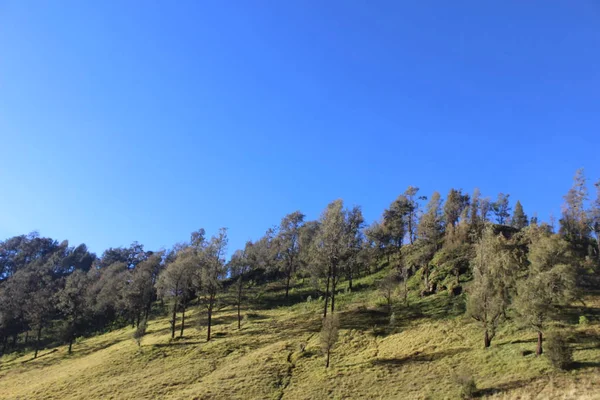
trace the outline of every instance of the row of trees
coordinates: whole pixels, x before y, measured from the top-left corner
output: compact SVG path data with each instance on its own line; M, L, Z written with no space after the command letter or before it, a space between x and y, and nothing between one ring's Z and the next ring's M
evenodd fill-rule
M600 231L600 197L590 204L583 173L578 170L573 187L566 195L558 235L552 225L540 224L535 217L528 218L519 201L510 209L509 195L499 194L495 201L482 197L477 189L471 196L458 189L451 189L444 202L437 191L428 198L419 194L419 189L411 186L389 205L379 220L366 226L360 207L346 207L341 199L330 203L317 220L310 221L299 211L289 214L257 240L248 242L227 260L227 230L223 229L208 239L203 229L193 232L188 242L178 244L168 251L147 251L137 242L126 248L110 248L98 258L83 245L75 247L33 234L15 237L0 243L0 337L4 351L17 344L19 337L27 344L31 331L37 344L48 328L47 340L69 343L69 351L75 337L126 324L139 325L147 318L154 304L168 304L171 318L171 336L175 337L179 313L180 317L179 333L184 335L186 311L193 301L203 306L206 312L207 341L211 339L212 319L219 306L218 298L224 289L233 290L240 328L247 284L279 280L285 288L284 302L289 299L295 280L310 279L317 295L324 298L323 315L334 314L340 282L345 281L351 290L355 278L390 264L394 272L389 289L402 282L404 298L408 303L407 279L418 272L422 283L421 296L445 289L460 291L462 282L473 277L474 281L469 294L469 313L483 325L488 347L500 322L512 309L530 316L538 314L525 310L542 298L544 304L554 304L574 297L578 269L597 265ZM541 289L534 297L528 298L527 287ZM551 293L541 293L550 285L557 290ZM540 335L540 353L542 325L538 324Z

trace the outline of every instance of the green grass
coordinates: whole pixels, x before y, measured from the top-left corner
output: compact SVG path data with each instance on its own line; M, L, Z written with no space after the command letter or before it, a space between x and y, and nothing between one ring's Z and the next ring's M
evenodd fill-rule
M38 359L32 360L32 353L7 355L0 359L0 399L318 399L322 398L429 399L458 399L461 389L456 379L457 373L473 375L477 386L476 397L511 398L600 398L600 297L592 296L586 299L586 307L573 305L560 326L573 330L575 368L565 372L554 371L546 358L524 353L535 350L535 334L512 323L503 325L489 349L484 351L482 333L478 325L463 317L464 307L461 297L451 298L447 293L421 298L411 291L410 306L405 307L398 298L394 306L397 325L392 329L379 293L373 289L377 280L386 275L384 270L376 274L354 281L355 291L337 295L341 321L340 340L332 356L332 366L326 371L319 343L320 318L324 302L315 299L309 284L293 287L288 303L283 302L282 287L275 285L253 288L249 296L253 301L241 331L238 331L234 307L226 307L217 314L213 341L205 342L205 330L197 328L200 309L190 311L184 338L171 341L167 317L151 320L140 349L132 338L134 329L130 327L83 340L76 344L72 355L68 355L66 346L42 350ZM585 326L576 325L580 314L588 316L589 324ZM419 283L410 282L414 290Z

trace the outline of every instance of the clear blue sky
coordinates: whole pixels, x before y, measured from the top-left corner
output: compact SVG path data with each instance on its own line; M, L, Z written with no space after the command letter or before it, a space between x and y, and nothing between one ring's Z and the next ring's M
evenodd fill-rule
M38 229L44 235L86 244L98 254L108 247L125 246L136 240L155 250L189 238L190 232L203 226L211 234L223 225L230 229L230 251L259 236L285 214L298 209L315 219L328 202L337 198L362 206L368 222L376 219L390 202L409 185L421 186L424 195L438 189L444 197L451 186L471 192L476 186L493 198L499 191L511 193L511 201L520 199L529 215L535 211L544 219L553 211L557 216L575 170L583 166L590 181L600 177L600 3L596 0L566 1L188 1L40 1L0 0L0 239Z

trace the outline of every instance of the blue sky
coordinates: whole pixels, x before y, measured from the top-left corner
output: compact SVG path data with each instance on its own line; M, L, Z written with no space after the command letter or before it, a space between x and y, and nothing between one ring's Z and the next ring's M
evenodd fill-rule
M298 209L315 219L328 202L341 197L350 205L360 204L368 221L375 220L392 200L409 185L419 186L424 195L438 189L443 197L452 186L471 192L477 186L488 197L506 191L523 203L526 212L546 219L551 211L557 216L575 170L583 166L590 181L600 178L600 4L596 1L287 1L142 1L62 2L0 0L0 238L33 231L75 244L84 242L98 254L108 247L125 246L136 240L155 250L189 238L189 233L203 226L211 234L223 225L230 229L230 251L259 236L287 213Z

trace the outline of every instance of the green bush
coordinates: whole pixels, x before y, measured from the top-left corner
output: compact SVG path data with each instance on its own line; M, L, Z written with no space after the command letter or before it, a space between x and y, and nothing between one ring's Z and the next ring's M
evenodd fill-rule
M569 346L567 338L565 334L560 332L553 332L547 336L545 352L552 365L558 369L564 370L569 368L573 361L573 349Z
M584 317L583 315L579 317L579 325L585 326L589 325L589 320L585 315Z

